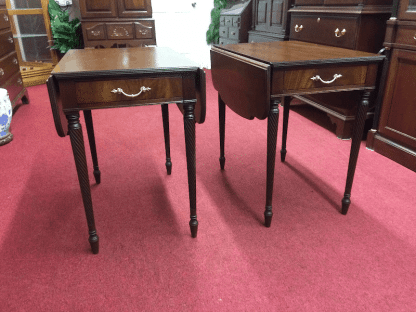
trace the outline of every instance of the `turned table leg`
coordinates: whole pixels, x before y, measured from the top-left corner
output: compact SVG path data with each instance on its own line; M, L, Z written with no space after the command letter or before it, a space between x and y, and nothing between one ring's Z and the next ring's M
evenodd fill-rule
M99 239L96 230L93 211L90 187L88 175L88 171L85 153L85 149L81 125L79 121L79 112L67 113L68 124L71 144L73 152L80 187L87 221L89 232L89 240L93 254L97 254L99 251Z
M171 173L172 165L170 153L170 140L169 121L169 117L168 104L163 104L161 105L162 111L163 127L164 133L164 137L166 156L166 161L165 165L167 170L167 174L170 175Z
M221 170L224 170L225 163L224 150L225 129L225 104L221 98L219 94L218 95L219 115L219 124L220 144L220 156L219 160L220 162Z
M101 180L101 173L99 169L96 148L95 138L93 124L91 110L84 110L84 116L87 132L90 148L93 164L94 170L93 172L95 180L97 184L100 184Z
M346 215L351 202L350 198L354 175L360 147L366 116L369 105L369 99L371 92L366 91L363 95L362 99L358 106L355 123L353 131L350 154L348 170L344 196L342 200L342 214Z
M187 161L188 183L189 190L190 210L190 221L189 223L191 231L191 235L195 238L197 236L198 224L196 212L196 169L195 146L195 124L194 107L195 103L190 104L183 104L184 112L184 130L185 134L186 154Z
M288 121L289 117L290 105L291 101L291 97L286 96L283 100L284 106L283 121L282 146L280 154L281 152L281 162L284 162L287 152L286 148L287 138Z
M273 101L271 104L270 110L268 118L267 143L267 180L266 201L266 205L264 214L265 218L265 226L270 227L273 214L272 209L272 202L273 190L275 162L276 151L277 131L279 115L279 109L278 107L279 101Z

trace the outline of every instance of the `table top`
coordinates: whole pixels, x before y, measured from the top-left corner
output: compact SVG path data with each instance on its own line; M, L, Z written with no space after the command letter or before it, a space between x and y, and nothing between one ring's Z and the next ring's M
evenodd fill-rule
M159 73L168 72L179 72L196 71L199 66L181 54L167 47L137 47L139 48L95 49L76 49L68 51L56 66L51 74L59 78L71 77L75 76L79 77L86 76L99 76L106 75L111 72L117 74L138 72L142 73L147 72Z
M325 64L329 64L334 63L338 64L347 63L373 62L379 62L383 60L385 56L376 54L347 49L335 47L320 45L312 43L297 41L276 41L274 42L248 43L244 43L225 45L216 45L215 48L230 52L278 67L298 66L302 65Z

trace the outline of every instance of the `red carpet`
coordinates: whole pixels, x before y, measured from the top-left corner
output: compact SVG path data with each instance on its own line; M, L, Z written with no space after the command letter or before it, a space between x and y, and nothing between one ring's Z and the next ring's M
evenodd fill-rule
M174 105L170 109L173 174L166 176L161 110L158 106L93 111L102 184L94 184L90 156L88 160L97 228L100 239L100 253L94 256L89 249L87 228L69 138L59 138L55 131L45 85L28 88L32 104L19 107L12 121L13 142L0 148L1 173L0 184L1 211L0 224L0 311L416 311L416 178L415 173L365 148L364 141L361 149L352 193L352 204L346 217L339 213L345 183L350 142L338 140L334 134L294 111L291 112L288 135L288 152L285 165L277 157L274 194L274 215L271 229L262 226L265 201L266 167L266 120L247 121L227 109L225 171L220 172L217 95L208 76L207 122L196 126L197 162L197 202L199 230L197 239L191 239L189 228L189 208L182 115ZM278 138L281 145L281 115Z

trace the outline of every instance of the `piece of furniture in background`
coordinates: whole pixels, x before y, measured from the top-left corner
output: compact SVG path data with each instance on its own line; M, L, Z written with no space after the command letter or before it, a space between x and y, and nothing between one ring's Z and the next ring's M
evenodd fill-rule
M89 240L93 253L98 253L98 238L95 225L82 129L79 119L79 112L83 110L94 167L94 175L97 185L101 180L101 174L99 170L92 119L91 110L96 109L154 105L161 105L165 141L167 174L171 173L168 103L176 103L183 113L190 207L190 225L192 237L196 237L198 226L196 211L196 171L195 148L195 123L203 123L205 119L206 103L206 84L204 71L180 54L168 48L161 47L110 49L89 49L69 50L55 68L47 82L55 125L58 135L63 137L69 133L79 180L89 231Z
M250 42L280 41L287 39L289 34L288 30L289 20L288 10L293 2L293 0L252 0L252 24L248 40Z
M277 130L277 126L279 118L279 104L282 97L284 107L281 161L285 161L290 102L292 96L328 92L336 93L341 97L349 91L356 90L361 92L361 99L355 103L357 110L355 126L356 130L353 135L345 189L342 201L342 213L346 214L350 205L351 190L359 151L366 113L369 106L369 98L371 91L375 89L378 67L385 57L381 55L297 41L282 41L278 42L246 43L232 45L214 46L211 51L212 77L213 84L219 95L220 147L220 167L224 170L225 105L241 116L248 119L268 119L267 142L267 175L265 221L265 226L270 226L272 215L272 206Z
M386 26L386 22L391 15L392 5L392 0L294 0L294 6L289 10L290 16L290 40L298 40L374 53L379 52L382 47ZM298 100L311 105L326 113L336 127L336 136L341 139L351 139L356 112L356 103L360 96L358 92L349 92L340 97L335 94L324 94L301 96L295 96ZM371 120L375 111L371 108L367 114L367 124L371 126Z
M219 44L228 44L243 43L248 41L248 32L250 28L251 24L251 15L252 9L251 0L245 0L241 1L233 2L228 6L221 10L220 18L219 39Z
M0 87L6 89L7 89L13 109L20 100L25 104L29 103L29 99L28 94L24 86L20 70L18 56L15 49L15 41L10 26L10 16L9 16L5 5L5 1L0 0Z
M416 172L416 0L396 0L397 16L390 19L387 23L386 37L384 42L390 62L386 62L383 72L373 128L369 131L367 139L367 147L391 159Z
M24 86L30 86L44 84L49 76L52 70L57 63L57 58L55 50L50 49L52 42L52 37L48 9L49 0L34 0L30 1L16 0L7 0L7 7L10 17L10 21L22 77Z
M152 11L151 0L137 0L133 1L127 0L79 0L79 4L83 34L84 45L86 48L103 47L107 48L112 47L134 47L152 45L156 45L155 24L152 18Z

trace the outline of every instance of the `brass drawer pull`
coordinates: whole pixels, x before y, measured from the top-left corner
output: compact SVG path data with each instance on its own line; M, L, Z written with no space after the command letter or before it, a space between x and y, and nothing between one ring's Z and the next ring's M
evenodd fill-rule
M0 69L0 76L3 76L4 75L4 71L1 67Z
M17 65L18 63L18 61L15 57L12 62L13 62L13 64Z
M113 89L111 92L117 94L122 94L128 97L135 97L139 96L142 92L145 92L151 90L151 88L149 87L142 86L139 93L135 94L128 94L124 92L122 88Z
M323 83L328 84L332 83L339 78L343 77L342 76L341 74L334 74L333 79L329 81L326 81L322 79L319 75L317 75L311 78L311 80L317 81L318 80L322 82Z
M298 26L300 25L296 25L295 28L295 32L299 32L302 31L303 27L303 25Z
M23 83L22 79L20 78L18 78L17 83L18 85L22 85Z
M9 37L7 40L11 43L15 42L14 41L12 37Z
M5 15L3 16L5 21L8 21L9 19L7 14L3 14Z
M341 32L338 27L335 31L335 36L339 38L340 37L344 36L346 32L346 29L343 29Z
M416 35L412 38L415 40L416 40Z
M231 32L231 35L234 35L232 36L236 35L236 32Z

